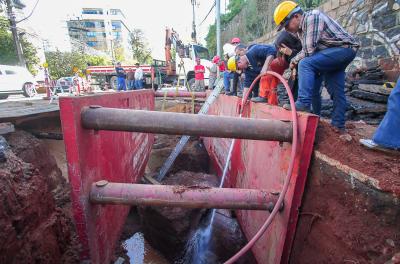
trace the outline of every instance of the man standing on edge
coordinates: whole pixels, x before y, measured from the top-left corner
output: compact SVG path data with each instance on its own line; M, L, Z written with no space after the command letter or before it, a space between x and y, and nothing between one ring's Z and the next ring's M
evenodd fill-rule
M295 2L289 1L284 1L277 6L274 13L274 17L275 23L279 26L278 31L284 28L293 33L297 33L302 43L302 50L291 60L290 67L292 70L298 64L299 85L298 98L296 102L296 110L311 112L311 104L315 114L320 114L321 102L320 89L323 78L333 101L332 125L342 132L345 130L345 115L347 103L344 90L345 74L345 69L352 61L355 58L359 45L352 36L348 33L334 20L318 10L312 10L305 13ZM290 105L284 105L284 109L290 109Z
M126 75L124 70L121 66L121 63L119 62L117 62L115 69L117 76L117 90L119 91L123 90L126 91L125 77Z
M205 87L204 78L205 68L204 66L200 64L200 58L196 58L196 64L194 68L195 76L195 83L194 87L195 91L205 91Z
M136 63L136 69L134 77L135 77L135 89L138 90L143 88L143 69L141 68L139 63Z

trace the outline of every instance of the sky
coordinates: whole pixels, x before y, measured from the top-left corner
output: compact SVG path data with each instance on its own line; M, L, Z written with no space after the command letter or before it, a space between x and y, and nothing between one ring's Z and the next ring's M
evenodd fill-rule
M38 4L31 17L24 23L34 30L41 38L49 41L50 45L57 47L61 50L70 50L69 40L66 23L69 17L73 17L74 14L78 14L82 5L95 7L99 4L121 9L125 15L129 29L137 28L142 29L152 51L153 58L164 59L165 28L168 26L178 32L182 40L186 42L190 40L190 36L192 29L192 6L190 0L82 0L39 0ZM207 34L209 25L215 22L215 8L210 14L206 20L199 26L200 22L204 19L214 2L214 0L197 0L197 4L195 10L196 14L197 34L199 43L206 44L204 39ZM23 0L26 5L24 12L29 14L37 0ZM225 8L229 1L221 0L221 12L224 12Z

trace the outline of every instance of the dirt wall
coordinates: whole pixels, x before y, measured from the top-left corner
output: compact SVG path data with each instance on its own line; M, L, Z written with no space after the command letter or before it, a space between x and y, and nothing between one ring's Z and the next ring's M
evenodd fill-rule
M0 163L0 222L1 229L0 234L0 263L79 263L77 254L79 247L76 238L75 230L70 213L69 190L53 157L51 156L43 143L28 133L22 131L18 131L6 137L11 148L6 151L7 162Z

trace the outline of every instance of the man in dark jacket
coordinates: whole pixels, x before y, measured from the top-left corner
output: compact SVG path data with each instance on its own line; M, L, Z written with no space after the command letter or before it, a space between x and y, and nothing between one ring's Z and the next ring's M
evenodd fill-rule
M121 66L121 63L119 62L117 62L115 69L117 76L117 90L119 91L123 90L126 91L126 87L125 80L126 75L124 70Z
M243 70L245 74L244 89L249 88L252 83L259 74L267 71L269 64L274 58L277 51L274 45L261 45L257 44L252 46L247 50L246 54L238 57L236 62L238 70ZM255 85L252 91L252 97L258 97L259 87L259 80Z

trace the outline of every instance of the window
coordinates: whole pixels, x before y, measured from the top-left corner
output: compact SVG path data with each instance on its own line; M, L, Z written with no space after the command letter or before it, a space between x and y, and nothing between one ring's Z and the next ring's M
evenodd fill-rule
M98 46L98 42L94 41L90 41L86 42L88 46L93 47L94 47Z
M118 40L121 39L121 32L113 32L113 34L114 38Z
M11 75L16 74L16 72L9 70L5 70L5 74Z
M111 9L110 12L111 15L118 15L121 11L118 9Z
M86 32L87 37L106 37L106 33L104 32L98 32L88 31L90 32Z
M122 28L121 27L121 22L116 21L112 21L112 29L114 30Z
M103 14L103 10L101 9L84 9L82 12L82 14Z
M84 24L85 27L89 28L104 27L104 22L102 21L85 21Z
M90 28L94 28L95 26L95 22L87 21L85 21L84 24L85 27Z
M207 49L204 47L196 45L193 45L194 50L195 52L195 56L201 58L201 59L205 59L208 60L209 58L209 56L208 49Z

